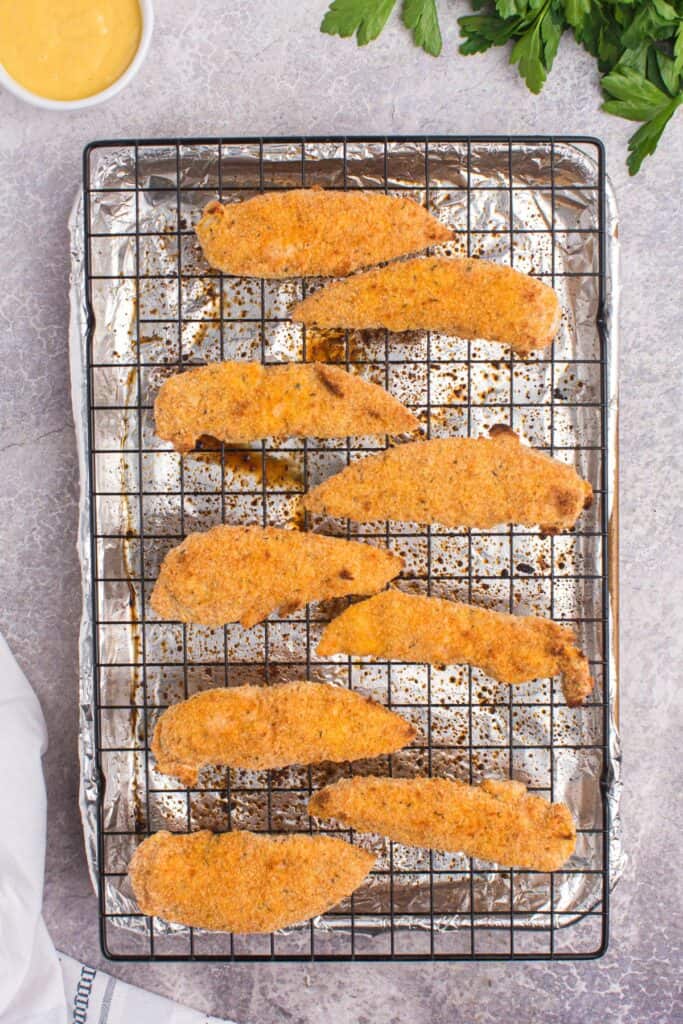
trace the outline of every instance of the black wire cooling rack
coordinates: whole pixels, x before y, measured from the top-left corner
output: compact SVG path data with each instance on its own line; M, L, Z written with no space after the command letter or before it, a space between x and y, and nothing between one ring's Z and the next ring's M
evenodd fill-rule
M102 948L109 958L147 960L402 960L572 959L598 957L607 949L609 874L607 783L609 773L608 358L605 325L606 266L604 154L600 143L590 138L403 137L156 140L93 142L84 153L85 262L89 323L88 356L89 448L99 825L98 856ZM126 863L141 838L162 827L183 831L200 827L307 831L317 827L304 812L310 791L352 769L327 766L258 773L215 770L191 791L156 773L148 750L153 725L162 708L202 687L298 678L328 679L370 692L419 725L414 747L353 769L398 774L451 774L474 782L487 775L518 777L550 799L568 798L579 815L579 847L565 871L546 876L405 847L328 828L379 853L378 867L364 887L325 917L271 936L212 935L139 915L126 881ZM152 405L160 381L189 364L220 358L328 359L380 382L417 411L428 436L480 433L496 422L510 423L532 444L576 465L592 482L597 500L570 536L551 538L513 527L489 532L388 525L365 528L299 516L298 501L308 486L379 444L375 441L261 443L247 451L208 441L194 456L182 458L154 438ZM596 675L596 689L585 709L567 710L555 680L515 688L495 685L475 670L317 659L315 643L331 609L314 606L247 631L233 625L215 631L156 621L147 601L163 554L192 529L246 520L316 529L383 542L407 557L400 586L517 612L536 611L574 625ZM263 190L312 185L373 188L414 195L455 227L454 252L498 258L549 280L572 311L553 346L538 358L522 359L501 347L426 334L407 338L382 332L308 332L287 322L286 306L316 282L246 282L213 273L202 262L192 229L202 205L216 195L229 202Z

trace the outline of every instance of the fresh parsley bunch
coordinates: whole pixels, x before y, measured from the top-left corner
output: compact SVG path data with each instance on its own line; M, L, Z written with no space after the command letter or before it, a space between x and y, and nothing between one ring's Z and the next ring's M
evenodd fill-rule
M553 63L563 31L572 31L576 40L598 61L604 97L603 110L642 124L629 141L628 167L631 174L638 172L644 158L653 153L666 125L683 101L683 0L470 0L476 13L458 19L463 40L459 52L469 55L485 51L491 47L511 43L510 62L518 65L519 72L532 92L540 92ZM333 0L322 22L321 31L346 37L355 34L359 45L364 45L379 36L396 4L396 0ZM441 53L442 43L436 0L402 0L402 20L412 32L415 44L436 57Z

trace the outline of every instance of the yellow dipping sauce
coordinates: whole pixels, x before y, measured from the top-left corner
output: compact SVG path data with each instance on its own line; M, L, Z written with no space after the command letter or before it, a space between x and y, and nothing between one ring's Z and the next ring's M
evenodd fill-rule
M142 17L138 0L0 0L0 62L11 77L26 89L42 97L62 101L82 99L100 92L114 83L130 64L139 46L142 27Z

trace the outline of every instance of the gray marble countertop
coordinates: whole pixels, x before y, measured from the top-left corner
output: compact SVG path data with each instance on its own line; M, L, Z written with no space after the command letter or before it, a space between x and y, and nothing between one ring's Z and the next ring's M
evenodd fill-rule
M0 93L0 354L0 625L38 693L48 721L50 745L45 761L50 801L45 917L58 947L94 965L104 964L99 951L96 902L86 872L77 802L77 633L81 598L75 539L78 480L67 365L68 213L79 185L82 146L91 139L139 136L372 133L589 133L603 138L620 209L622 254L621 359L621 727L625 751L623 813L629 866L613 897L611 948L600 962L555 964L275 965L107 965L112 973L210 1012L247 1022L472 1022L507 1021L582 1024L588 1019L659 1024L683 1019L680 979L681 875L675 876L677 822L681 821L680 770L683 556L675 525L683 480L680 434L683 368L679 347L681 312L683 116L670 127L656 155L635 179L628 178L623 158L631 125L601 113L596 65L566 39L542 98L531 97L502 52L466 59L457 56L457 17L465 5L442 0L445 54L436 61L415 50L397 20L377 44L364 50L317 32L325 1L158 0L156 29L147 63L128 90L104 107L69 115L32 109Z

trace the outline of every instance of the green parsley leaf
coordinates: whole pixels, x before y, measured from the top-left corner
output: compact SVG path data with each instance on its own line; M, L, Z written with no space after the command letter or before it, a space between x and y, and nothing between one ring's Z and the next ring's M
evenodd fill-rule
M486 15L463 16L459 20L461 33L465 40L460 47L460 52L466 55L484 51L494 45L501 45L507 42L513 35L518 23L517 19L502 21L494 16Z
M574 28L581 26L589 14L591 6L591 0L564 0L564 12L568 24Z
M561 37L566 25L562 9L560 4L553 1L541 23L541 36L543 44L543 55L544 65L548 73L551 69L559 46Z
M675 6L665 0L651 0L654 7L661 18L667 20L675 27L679 22L681 18L681 14L677 10Z
M570 13L573 15L577 13L577 8L573 7L569 10L570 5L566 3L565 8L566 17L574 29L575 40L582 45L593 57L598 57L602 25L599 8L594 4L589 4L588 8L580 19L576 21L569 21Z
M609 74L603 77L601 84L604 92L611 97L603 105L604 110L634 121L648 121L669 104L670 98L634 68L619 65Z
M515 64L530 90L539 93L552 67L563 32L570 29L578 43L595 58L601 73L605 112L643 123L629 141L628 167L634 175L646 157L653 152L667 124L683 101L683 0L470 0L470 7L475 13L458 19L461 35L460 54L470 55L512 42L510 62ZM395 6L397 0L332 0L322 23L321 31L346 37L355 35L360 46L379 36ZM402 19L417 45L436 57L442 49L437 0L402 0Z
M666 106L637 130L628 142L629 156L627 162L630 174L635 175L639 170L645 157L654 153L658 143L667 124L677 109L683 102L683 94L670 100Z
M519 40L513 48L510 57L510 63L518 63L520 74L524 79L529 89L534 93L539 93L547 77L547 71L542 63L540 29L539 25L535 23Z
M526 31L519 39L513 48L510 58L510 63L518 63L520 73L530 90L535 93L539 93L553 64L565 22L557 4L551 0L546 0Z
M395 5L396 0L333 0L320 26L322 32L347 38L355 33L358 45L363 46L378 37Z
M654 60L656 64L659 80L656 84L661 84L671 97L675 96L680 90L680 72L674 60L661 50L654 48L650 51L654 54ZM650 79L654 80L653 74Z
M664 0L652 0L642 5L621 38L621 42L625 48L636 47L642 41L667 39L673 35L680 23L681 17L671 5Z
M682 18L675 37L673 49L673 56L676 68L679 74L683 73L683 16Z
M643 76L647 77L647 68L650 49L648 44L644 44L636 49L630 50L625 50L619 59L618 64L619 67L628 67L638 72Z
M442 40L435 0L404 0L402 18L406 27L412 30L414 42L429 54L437 57L442 51Z
M534 7L539 7L538 2L532 2L532 0L494 0L495 10L502 19L506 19L516 17L527 17Z

